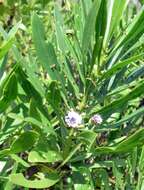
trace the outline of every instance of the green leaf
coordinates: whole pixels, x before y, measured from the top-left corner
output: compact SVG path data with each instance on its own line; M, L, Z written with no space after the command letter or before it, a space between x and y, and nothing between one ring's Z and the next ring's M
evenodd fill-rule
M141 96L143 94L144 90L144 82L141 83L137 86L129 93L126 95L122 97L117 100L116 100L104 107L98 111L99 113L103 115L104 118L106 118L110 116L111 114L121 110L127 105L129 101ZM90 112L92 113L95 111L93 110Z
M5 55L14 44L14 37L21 25L21 22L18 22L9 32L8 34L6 33L2 27L1 25L0 27L0 31L2 34L4 39L6 40L0 48L0 59Z
M143 144L144 138L144 129L141 129L139 130L130 136L128 138L117 145L116 152L126 152L130 151L135 147L139 145L139 146Z
M30 165L20 157L15 154L12 154L10 155L13 160L15 160L15 161L23 166L28 168L29 166L30 168Z
M81 147L82 143L81 143L77 145L70 151L70 153L68 155L59 166L58 168L59 168L66 164L72 157L79 149Z
M12 144L10 148L10 153L15 154L20 152L24 152L24 151L28 150L33 147L33 146L37 141L39 137L38 133L37 133L33 131L28 131L23 133L12 143Z
M42 97L46 96L45 95L45 90L41 82L42 81L40 81L38 76L36 76L36 72L37 72L35 69L34 64L35 64L37 63L33 63L31 59L30 61L32 62L25 64L24 63L25 67L24 67L26 70L26 74L27 72L28 79L32 85L33 85L35 89L37 89L41 96Z
M120 120L116 122L115 123L110 125L110 127L114 127L114 128L121 125L122 124L130 120L132 120L132 118L136 117L140 117L142 114L143 116L144 110L143 106L142 108L140 108L132 113L126 116ZM107 127L109 127L108 125Z
M91 147L95 141L97 134L94 132L89 130L85 130L83 131L79 134L77 138L81 140L90 148L91 148Z
M38 189L51 187L52 186L59 181L59 179L58 175L54 174L51 175L45 178L38 180L39 179L32 180L28 180L20 173L16 173L18 174L13 174L9 176L10 183L11 181L14 184L24 187L30 188L34 188Z
M36 90L34 87L30 82L29 80L28 82L27 76L24 71L23 71L21 67L18 67L17 70L16 74L19 82L20 82L21 85L26 94L27 94L28 98L35 98L33 99L37 102L39 102L39 104L42 103L42 98L37 88Z
M128 35L123 35L118 42L114 49L115 50L119 48L119 47L126 48L127 48L128 51L127 45L130 44L131 46L136 43L139 38L143 35L144 29L143 21L144 17L144 5L139 12L134 18L131 23L128 27L126 31L126 34Z
M80 166L72 166L72 180L74 187L75 190L85 190L89 189L94 190L94 185L92 176L89 168L84 165L82 167L82 165Z
M118 189L123 189L124 186L123 181L123 175L119 170L117 167L115 162L113 162L113 173L116 179L115 182L116 183L115 187Z
M144 129L139 129L138 131L131 135L121 142L117 144L114 146L100 147L96 148L94 152L93 152L95 155L100 154L104 154L115 153L113 154L119 153L123 153L130 152L137 146L141 146L143 144L144 138Z
M56 58L54 51L54 50L51 44L47 44L45 41L45 37L43 25L39 17L35 14L33 14L32 19L32 31L33 39L35 46L37 55L41 63L48 73L52 80L56 79L54 73L51 68L50 66L55 65L57 61Z
M42 140L38 143L36 147L30 152L28 157L28 161L33 163L37 162L48 163L52 163L50 162L54 163L55 162L62 161L62 156L60 152L57 147L56 142L56 140L54 143L52 138L48 137L48 139L50 138L49 142ZM55 136L54 139L55 141ZM52 145L49 144L51 143Z
M65 71L64 71L68 79L72 86L76 97L79 98L79 88L76 82L72 73L72 72L69 67L70 63L67 58L65 62L64 60Z
M56 134L53 127L50 125L50 122L48 126L48 123L44 122L41 122L36 119L32 117L27 117L23 119L25 120L24 121L28 123L32 123L31 124L36 126L43 130L44 132L48 134L48 133L51 134L55 135L56 137Z
M72 73L71 72L70 67L69 69L68 62L69 62L67 58L66 57L66 56L70 50L71 53L72 49L72 47L71 47L69 42L68 44L68 39L66 37L65 32L63 28L63 20L61 14L57 5L55 7L55 12L56 28L56 36L59 49L61 50L63 55L65 55L64 67L61 67L62 70L64 70L64 72L72 86L74 90L74 92L77 98L78 98L79 89L77 84ZM82 72L79 70L78 68L79 72ZM62 66L61 64L60 66Z
M3 86L2 93L2 97L0 99L0 113L4 111L17 96L17 77L16 79L15 73L12 72L8 77L6 81Z
M52 105L53 108L54 106L54 110L55 109L59 108L61 101L60 87L58 82L56 81L51 81L51 82L48 87L48 90L46 94L47 101Z
M6 65L8 61L8 55L7 53L1 61L0 64L0 79L1 79L5 71Z
M131 73L129 74L125 80L126 85L127 84L130 83L139 78L143 76L144 74L144 66L140 66L142 67L139 67Z
M103 44L103 39L105 34L106 26L107 10L107 1L105 0L103 0L101 3L97 17L95 27L95 44L93 52L92 65L94 65L96 57L98 58L98 62L97 63L99 68L100 59L103 57L101 56ZM98 21L102 20L101 21L101 22Z
M100 7L101 1L102 0L95 0L89 12L87 17L86 18L84 29L83 33L82 48L83 53L86 53L89 47L91 40L91 38L94 32L95 24L97 15Z
M13 189L14 186L13 185L9 180L7 180L7 184L6 182L4 189L6 190L10 190ZM15 174L17 169L18 169L18 163L14 163L12 169L11 174Z
M138 180L136 188L136 190L142 189L144 185L143 177L144 171L144 147L143 145L141 152L138 165L138 170L137 168L138 172L139 176L138 174Z
M9 50L12 46L14 41L14 38L11 38L9 39L3 43L3 44L0 48L0 59L4 58L3 57Z
M108 172L104 169L100 169L99 173L101 178L101 188L103 188L107 190L110 190L109 179Z
M43 25L39 17L35 14L33 14L32 19L32 30L34 45L35 43L36 52L40 62L45 70L48 72L49 77L53 80L59 80L61 83L63 91L61 93L66 104L67 104L66 98L67 94L65 87L65 82L63 77L58 70L58 69L60 66L60 64L58 63L54 48L50 42L48 43L45 42L45 37Z
M138 60L143 58L144 57L144 53L142 53L142 54L131 57L125 60L123 60L115 64L113 67L103 74L102 79L106 79L117 73L121 70L128 65L133 63L134 62L138 61Z
M117 28L118 25L123 15L123 13L129 1L130 0L125 0L117 1L113 0L115 1L110 1L109 4L108 11L109 9L108 13L107 22L107 36L105 40L106 40L106 42L108 37L112 37L112 35Z
M14 100L16 98L17 92L17 79L15 73L11 73L13 74L10 74L10 76L8 80L3 87L3 95L2 93L3 97L6 97L8 101Z
M63 29L63 21L62 16L59 10L59 8L56 4L55 6L55 10L54 14L55 13L56 29L56 36L59 49L65 54L68 49L67 44L65 38L65 31Z
M37 149L30 152L28 157L28 161L33 163L37 162L46 163L52 163L60 161L62 161L62 155L61 157L60 153L57 152L52 150L45 150L43 149L39 150L41 149L37 150Z

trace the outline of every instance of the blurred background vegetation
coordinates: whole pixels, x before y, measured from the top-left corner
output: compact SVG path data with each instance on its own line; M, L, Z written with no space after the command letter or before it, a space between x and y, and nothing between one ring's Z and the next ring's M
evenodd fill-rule
M38 14L43 20L45 27L45 32L49 34L49 39L53 38L52 37L52 31L54 31L54 15L53 13L54 9L54 4L57 3L60 5L63 15L65 15L66 19L64 19L65 24L69 24L69 20L73 19L73 4L78 3L79 3L79 0L0 0L0 23L7 32L17 23L22 20L23 26L22 28L23 30L17 33L18 46L23 48L23 52L21 53L26 54L27 50L28 51L31 46L31 20L30 18L33 12L37 12ZM139 11L141 7L144 2L144 0L130 0L128 7L129 11L128 17L132 17ZM0 42L2 42L2 38L0 35ZM128 14L126 10L126 14Z

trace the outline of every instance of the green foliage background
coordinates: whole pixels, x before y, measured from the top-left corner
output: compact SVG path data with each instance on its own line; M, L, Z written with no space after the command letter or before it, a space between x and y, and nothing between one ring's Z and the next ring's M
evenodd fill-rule
M9 0L0 2L0 117L0 189L5 190L32 189L56 189L93 190L97 189L108 190L114 189L119 190L144 190L144 127L144 65L143 61L144 57L144 12L143 1L115 0L88 0L72 1L68 0L62 1L19 0L15 1ZM71 108L83 116L83 124L80 128L74 129L68 127L65 122L64 117ZM102 124L98 125L91 123L90 118L95 114L100 114L103 119Z

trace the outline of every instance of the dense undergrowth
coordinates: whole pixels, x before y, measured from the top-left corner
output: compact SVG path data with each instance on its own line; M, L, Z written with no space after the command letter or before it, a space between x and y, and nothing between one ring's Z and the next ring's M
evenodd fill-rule
M5 190L34 189L73 190L95 190L99 189L106 190L144 190L144 184L144 79L144 35L144 9L142 1L137 4L127 0L99 0L61 1L30 1L22 0L0 2L0 12L1 16L0 29L0 144L0 189Z

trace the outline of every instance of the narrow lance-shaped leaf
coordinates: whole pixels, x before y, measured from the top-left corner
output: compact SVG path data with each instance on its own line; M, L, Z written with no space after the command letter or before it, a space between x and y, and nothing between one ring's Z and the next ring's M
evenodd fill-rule
M12 46L14 42L14 38L11 38L9 39L3 43L1 47L0 48L0 59L4 58L3 57L8 51Z
M89 47L91 40L91 38L94 32L95 24L97 15L100 7L101 1L102 0L95 0L94 3L93 3L91 8L86 19L83 33L82 48L83 53L86 53Z
M139 109L130 114L126 116L120 120L113 124L111 124L105 127L110 128L108 127L113 128L111 127L115 128L121 125L126 122L131 120L136 117L139 117L144 114L144 108L139 108Z
M144 19L144 6L143 6L140 11L134 18L131 23L128 27L126 31L126 35L122 35L122 36L115 47L113 51L113 53L115 53L115 49L116 50L121 47L122 47L122 49L126 48L128 49L126 49L127 51L130 50L126 47L128 47L129 43L131 46L136 43L139 38L143 35L144 29L143 21Z
M114 154L123 153L131 152L136 146L141 146L143 144L144 138L144 129L139 129L138 131L131 135L127 138L121 142L117 144L114 146L108 146L100 147L96 148L94 152L93 151L93 155L103 154L114 153Z
M123 110L122 109L123 107L127 105L129 101L134 99L142 95L144 91L144 84L143 82L141 83L133 90L128 94L121 98L118 98L120 99L114 101L106 106L99 110L98 112L103 115L104 118L108 118L111 114L116 112L117 111ZM93 113L95 112L94 109L90 112Z
M131 57L125 60L123 60L115 64L113 67L103 74L102 79L106 79L117 73L122 69L128 65L133 63L134 62L138 61L138 60L143 58L144 57L144 53L142 53L142 54Z
M54 14L55 13L56 29L56 33L57 43L60 50L65 54L68 49L65 39L65 32L63 28L63 21L62 16L59 10L59 8L56 4L55 6L55 10Z
M56 63L54 61L53 63L53 58L56 58L51 54L49 53L53 51L51 45L48 45L45 40L45 37L43 25L39 17L37 16L39 15L33 14L32 19L32 31L33 39L35 46L37 55L41 63L48 73L51 78L54 79L55 79L55 76L50 66Z
M101 58L101 54L103 45L103 39L105 34L106 26L107 11L106 7L107 1L105 0L103 0L101 3L97 17L96 21L95 30L95 40L96 40L95 44L95 48L94 55L95 53L98 57L98 62L99 62ZM101 21L101 22L98 21L102 20Z
M15 101L15 99L17 95L17 79L15 73L12 72L8 77L8 78L5 83L2 90L2 97L0 99L0 113L4 111L10 104L14 99Z
M118 1L114 0L110 0L109 2L108 0L108 9L107 24L105 37L104 41L104 45L105 47L108 42L108 41L112 36L112 35L115 31L123 15L123 11L124 12L127 5L129 1L130 0L124 0Z
M2 60L0 62L0 79L1 79L5 71L6 65L8 61L8 54L6 54Z
M129 74L125 80L126 85L127 84L130 83L139 78L143 76L144 76L144 66L140 66L142 67L139 67L131 73Z

